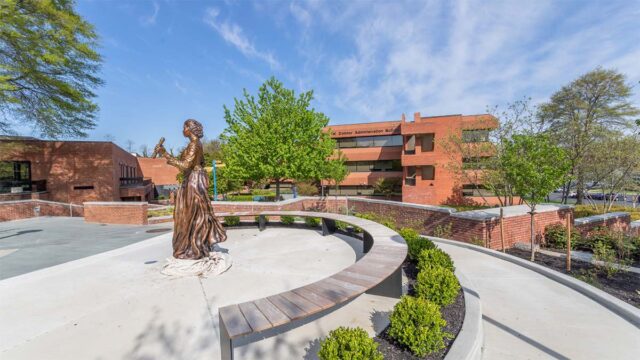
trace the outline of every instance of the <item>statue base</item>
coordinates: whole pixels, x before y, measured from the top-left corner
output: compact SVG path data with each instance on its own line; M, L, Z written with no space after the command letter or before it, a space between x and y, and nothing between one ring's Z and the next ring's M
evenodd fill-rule
M160 272L164 275L174 277L181 277L196 276L205 277L218 275L225 272L231 267L232 263L231 257L227 254L219 252L210 252L208 257L206 257L196 260L187 259L167 258L167 263Z

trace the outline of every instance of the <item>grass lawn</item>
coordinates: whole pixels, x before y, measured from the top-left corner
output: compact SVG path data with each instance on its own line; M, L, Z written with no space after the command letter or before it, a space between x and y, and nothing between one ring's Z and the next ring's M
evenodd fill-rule
M156 217L172 215L173 213L173 206L171 206L169 207L164 209L156 210L149 210L148 213L147 217L149 218L152 217Z
M585 217L602 214L601 209L595 209L590 205L575 205L575 218ZM631 221L640 220L640 208L636 208L620 206L613 206L609 212L627 212L631 214Z

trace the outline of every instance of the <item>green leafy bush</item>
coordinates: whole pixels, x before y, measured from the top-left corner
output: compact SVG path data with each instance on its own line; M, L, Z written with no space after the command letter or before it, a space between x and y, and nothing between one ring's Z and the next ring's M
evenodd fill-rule
M567 241L567 231L566 227L562 224L554 224L548 225L545 229L545 233L544 237L546 245L551 248L562 249L566 249ZM580 241L580 234L572 228L571 236L571 240L572 250Z
M281 216L280 220L282 224L286 225L290 225L294 223L295 222L295 218L294 216L284 215L285 216Z
M349 225L347 223L340 221L337 220L335 223L337 229L342 231L346 231Z
M435 248L435 244L431 241L425 238L422 238L417 231L411 228L403 228L398 232L404 239L407 244L408 248L408 252L410 260L415 261L417 260L418 256L423 249L431 249Z
M360 328L339 327L329 333L329 336L321 342L320 349L317 356L322 360L341 360L346 359L379 360L383 360L383 355L377 349L379 344L369 337L366 331Z
M224 223L228 226L235 226L239 225L240 221L240 217L238 216L225 216L224 219Z
M304 220L306 225L312 227L316 227L320 225L321 220L320 218L312 217L305 217Z
M428 267L434 267L438 266L443 267L452 271L456 270L455 269L454 264L450 256L442 250L437 248L431 249L423 249L419 254L417 260L417 265L418 269L424 269Z
M377 222L394 230L396 230L396 224L395 220L391 217L382 216L375 213L357 213L356 216L360 218Z
M237 201L242 202L253 201L253 195L227 195L226 198L229 201Z
M457 279L452 271L446 268L437 266L439 267L427 267L419 271L414 288L414 290L417 297L425 299L442 306L448 305L454 302L460 290L460 286Z
M593 249L593 259L602 262L596 265L599 270L604 272L608 278L612 277L620 271L618 267L613 264L616 262L616 255L614 250L607 244L603 242L597 242Z
M614 251L616 258L621 261L625 260L629 260L634 257L636 258L640 257L640 241L637 236L633 236L622 231L605 228L600 228L593 231L588 235L584 237L577 243L576 248L595 252L597 244L603 244Z
M427 300L408 296L403 296L400 301L396 304L390 316L389 336L402 345L407 347L416 356L423 357L429 354L440 350L445 347L444 338L452 338L452 335L443 331L446 321L442 319L439 306Z
M275 191L273 191L269 189L252 189L251 192L252 195L263 196L271 196L275 197L276 194Z
M259 223L259 220L260 216L255 216L255 222L258 223ZM265 222L268 223L269 221L269 217L267 216L265 216Z
M318 195L319 191L317 186L313 184L305 182L301 182L301 183L296 184L298 190L298 194L301 196L313 196Z

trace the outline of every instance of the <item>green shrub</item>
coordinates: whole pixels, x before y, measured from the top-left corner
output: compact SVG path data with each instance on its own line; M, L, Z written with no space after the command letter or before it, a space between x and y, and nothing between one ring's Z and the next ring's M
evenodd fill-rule
M240 221L240 217L238 216L225 216L224 219L224 223L228 226L235 226L239 225Z
M355 214L356 217L368 220L375 221L376 219L376 215L373 213L359 213Z
M562 249L566 249L567 241L567 231L566 227L562 224L554 224L546 226L544 237L546 246L551 248ZM572 250L580 241L580 234L572 228L571 236L571 240Z
M229 201L237 201L242 202L253 201L253 195L227 195L226 198Z
M294 216L284 215L285 216L281 216L280 220L282 224L286 225L290 225L294 223L295 222L295 218Z
M593 231L588 235L581 239L576 246L576 248L595 252L597 244L603 244L614 251L616 258L621 261L629 260L633 257L637 257L640 250L638 246L640 242L636 237L618 230L615 230L607 228L600 228Z
M431 249L436 248L432 241L421 237L417 231L411 228L403 228L398 232L404 239L407 244L408 248L408 252L410 260L415 261L417 260L418 256L423 249Z
M441 306L444 306L453 303L460 290L460 286L453 272L447 268L441 267L426 267L418 273L414 289L416 296L430 301Z
M356 216L357 217L377 222L394 230L396 230L396 224L395 220L391 217L382 216L374 213L357 213Z
M306 225L312 227L316 227L320 225L321 220L320 218L312 217L305 217L304 220Z
M259 223L259 220L260 216L255 216L255 222L258 223ZM267 216L265 216L265 222L268 223L269 221L269 217Z
M360 328L354 328L340 327L329 332L329 336L321 342L318 357L322 360L335 360L352 359L383 360L383 355L377 349L379 344L369 337L366 331Z
M252 189L251 191L251 195L260 196L270 196L275 197L276 194L275 191L273 191L269 189Z
M452 271L456 270L455 269L454 264L450 256L442 250L437 248L431 249L423 249L419 254L417 260L417 265L418 269L424 269L428 267L434 267L438 266L443 267Z
M610 278L617 274L621 269L615 265L616 260L616 254L614 250L607 244L603 242L599 242L594 245L593 251L593 259L597 261L601 261L603 263L597 263L596 267L600 271L604 272L608 278Z
M346 231L349 225L346 223L338 220L335 222L336 228L337 229L342 231Z
M439 306L427 300L408 296L403 296L400 301L396 304L390 316L390 326L388 332L389 336L402 345L407 347L416 356L423 357L429 354L445 348L444 339L453 337L452 335L443 331L443 327L447 325L446 320L442 319Z
M301 196L313 196L318 195L319 191L317 186L313 184L305 182L301 182L301 183L296 184L298 190L298 194Z

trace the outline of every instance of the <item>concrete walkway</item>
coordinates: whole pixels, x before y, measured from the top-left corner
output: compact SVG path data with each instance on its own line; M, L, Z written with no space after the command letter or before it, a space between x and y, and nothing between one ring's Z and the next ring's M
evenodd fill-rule
M599 304L577 292L542 275L509 262L472 250L448 244L437 244L445 251L450 254L457 268L473 282L482 302L483 322L485 338L484 359L638 359L640 352L640 330Z

